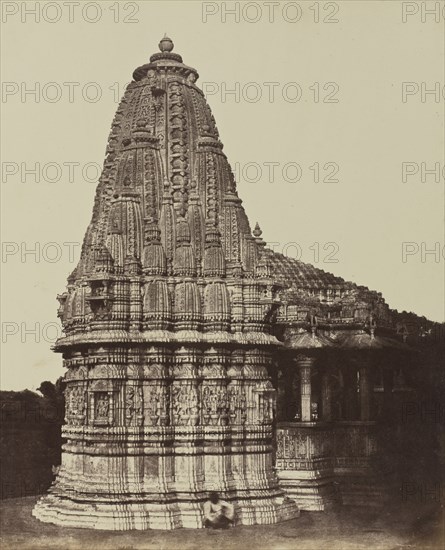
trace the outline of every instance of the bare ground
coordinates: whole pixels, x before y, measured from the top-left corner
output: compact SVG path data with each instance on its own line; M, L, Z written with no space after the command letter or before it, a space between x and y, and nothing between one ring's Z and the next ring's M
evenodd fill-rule
M3 500L0 504L1 521L0 525L1 549L40 550L46 549L69 550L87 549L102 550L195 550L219 549L292 550L359 550L363 549L406 550L410 549L441 550L445 549L444 518L444 507L437 503L427 505L417 502L397 504L378 510L342 508L329 512L302 512L300 518L272 526L237 526L227 531L194 530L181 529L174 531L125 531L111 532L86 529L64 528L40 522L30 514L37 496Z

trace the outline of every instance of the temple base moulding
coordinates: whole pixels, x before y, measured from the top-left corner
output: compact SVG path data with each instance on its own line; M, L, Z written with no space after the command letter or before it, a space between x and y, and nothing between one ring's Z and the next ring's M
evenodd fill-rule
M170 530L180 528L190 528L199 529L204 527L203 502L175 502L159 504L143 502L137 503L119 502L90 504L71 500L48 494L40 499L33 511L33 515L41 521L68 527L75 527L105 530L146 530L151 529ZM245 499L232 500L235 507L236 525L272 524L299 517L299 511L294 502L286 497L278 496L269 498Z

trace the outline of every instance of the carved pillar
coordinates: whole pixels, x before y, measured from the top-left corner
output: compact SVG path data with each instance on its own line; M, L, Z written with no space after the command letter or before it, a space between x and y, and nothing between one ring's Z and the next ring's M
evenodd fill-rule
M246 413L244 427L244 476L247 489L253 491L259 490L273 483L272 475L272 431L274 390L269 378L267 368L271 363L270 353L257 349L252 349L245 352L243 371L243 378L246 402Z
M359 367L359 383L360 405L360 420L365 421L370 420L371 412L371 398L369 376L370 373L368 364Z
M393 371L391 367L384 365L383 370L383 385L384 389L383 406L383 416L392 415L393 409Z
M330 373L325 370L322 374L321 383L322 405L322 419L328 422L332 420L332 395L331 386Z
M357 396L357 369L352 365L348 365L343 369L344 391L343 399L344 405L344 420L356 420L357 418L356 414Z
M311 374L314 361L313 357L301 355L297 357L297 364L300 375L300 388L301 410L301 421L311 421L311 395L312 391L311 384Z

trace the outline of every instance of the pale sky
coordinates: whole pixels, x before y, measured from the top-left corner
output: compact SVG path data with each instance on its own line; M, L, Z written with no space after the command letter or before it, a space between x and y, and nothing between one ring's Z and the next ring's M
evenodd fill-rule
M97 164L101 167L111 122L124 88L136 67L147 61L165 32L172 38L185 63L199 70L198 84L205 89L231 165L238 177L238 190L252 225L259 221L264 239L277 249L345 278L381 292L392 308L411 311L437 321L444 321L444 52L445 22L421 13L421 3L411 3L403 23L402 2L354 1L318 3L311 0L281 4L226 2L227 7L239 12L239 23L232 14L223 14L221 2L130 2L117 13L114 2L100 2L101 12L61 9L60 14L38 1L39 23L15 1L2 16L2 242L2 389L34 389L45 379L54 380L63 373L61 356L49 349L59 330L56 295L64 291L67 276L77 264L81 243L92 212ZM37 162L40 181L30 172Z

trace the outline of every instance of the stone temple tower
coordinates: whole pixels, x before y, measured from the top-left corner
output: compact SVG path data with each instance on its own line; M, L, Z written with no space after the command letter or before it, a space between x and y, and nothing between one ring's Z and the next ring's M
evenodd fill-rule
M66 410L62 464L49 493L38 502L33 513L39 520L69 526L103 529L171 529L179 527L198 528L203 524L202 503L213 489L235 504L237 520L241 524L273 523L299 515L295 503L280 490L272 466L272 426L276 395L271 383L272 357L279 343L270 331L277 307L277 287L271 275L270 262L257 231L253 235L236 190L234 178L209 107L196 82L199 75L174 52L172 40L164 36L150 62L136 69L115 115L93 209L92 220L86 232L79 263L68 279L67 291L58 296L64 333L54 347L62 354L66 371Z

